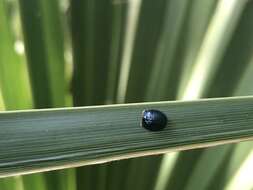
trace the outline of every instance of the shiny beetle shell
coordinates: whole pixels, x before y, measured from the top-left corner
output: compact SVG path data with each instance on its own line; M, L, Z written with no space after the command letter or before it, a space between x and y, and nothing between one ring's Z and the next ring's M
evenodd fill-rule
M165 114L158 110L151 109L149 110L144 110L142 113L142 117L141 126L151 131L159 131L165 128L167 124L167 118Z

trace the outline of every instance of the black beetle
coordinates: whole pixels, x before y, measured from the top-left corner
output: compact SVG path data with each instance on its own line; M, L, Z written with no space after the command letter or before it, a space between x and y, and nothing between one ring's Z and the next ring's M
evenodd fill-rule
M149 110L144 110L142 113L142 117L141 126L151 131L159 131L165 128L167 124L168 121L166 115L160 111L158 110L151 109Z

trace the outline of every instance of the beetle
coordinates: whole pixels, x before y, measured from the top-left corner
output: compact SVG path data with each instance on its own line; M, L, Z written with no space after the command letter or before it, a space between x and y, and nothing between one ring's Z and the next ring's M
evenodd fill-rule
M164 129L166 127L168 120L165 114L162 112L158 110L153 109L143 110L142 115L141 126L151 131L160 131Z

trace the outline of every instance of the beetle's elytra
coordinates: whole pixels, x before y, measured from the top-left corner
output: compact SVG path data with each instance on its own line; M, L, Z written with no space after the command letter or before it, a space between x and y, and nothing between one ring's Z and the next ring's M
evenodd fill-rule
M141 126L151 131L159 131L165 128L167 124L167 118L165 114L158 110L151 109L149 110L144 110L142 113L142 117Z

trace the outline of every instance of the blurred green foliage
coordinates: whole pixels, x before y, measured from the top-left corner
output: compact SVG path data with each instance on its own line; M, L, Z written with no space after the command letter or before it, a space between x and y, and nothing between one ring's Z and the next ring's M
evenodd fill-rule
M253 78L253 0L211 0L207 1L197 0L160 0L156 2L149 0L66 0L62 1L54 0L0 0L0 110L6 110L46 108L72 106L98 105L112 103L151 101L221 97L243 95L252 95L253 89L251 82ZM228 145L213 148L180 152L175 155L158 156L132 159L105 164L53 172L8 178L0 180L0 190L20 190L33 189L72 190L95 189L100 190L109 189L142 190L153 189L159 190L172 189L223 189L228 185L240 168L251 151L251 142L234 145ZM248 189L253 188L253 183L249 183ZM164 174L164 170L172 171Z

